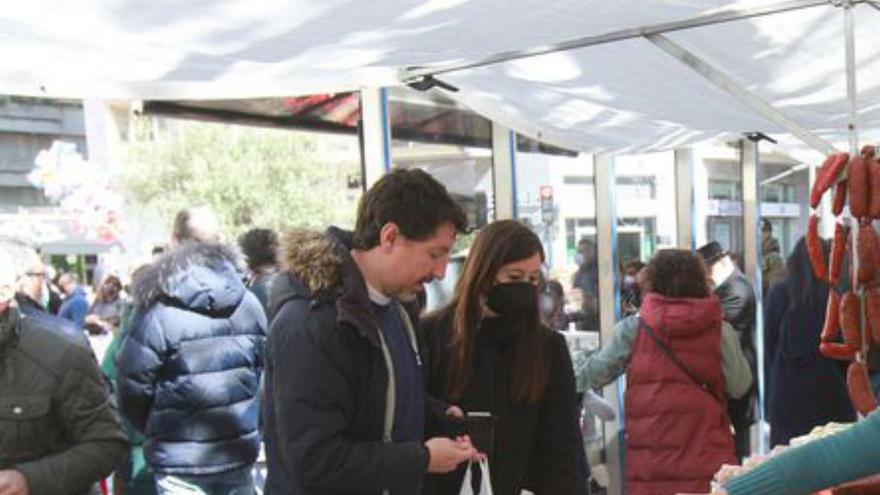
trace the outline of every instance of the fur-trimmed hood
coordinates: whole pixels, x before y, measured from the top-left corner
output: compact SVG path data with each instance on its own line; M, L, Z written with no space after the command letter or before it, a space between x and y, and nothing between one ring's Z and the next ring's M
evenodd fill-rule
M311 294L316 296L325 295L340 288L342 277L341 273L343 260L349 256L350 234L337 229L325 233L314 230L304 229L295 229L285 233L282 240L283 260L285 270L296 277Z
M276 277L269 292L269 305L270 321L274 319L286 302L295 299L308 300L313 308L327 304L334 304L337 311L337 324L354 327L362 335L379 347L378 323L369 298L366 283L350 253L352 246L352 233L332 227L323 233L312 230L296 229L285 234L282 240L284 272Z
M146 307L162 299L198 312L205 313L227 312L236 308L244 297L246 288L242 280L242 272L239 267L239 256L237 251L227 245L204 243L186 243L166 253L132 281L132 294L136 305Z
M356 268L350 254L351 233L332 227L325 232L304 228L298 228L288 231L282 236L281 243L283 273L275 277L269 292L269 314L274 316L286 301L295 298L309 299L317 302L332 300L339 296L343 289L345 272Z

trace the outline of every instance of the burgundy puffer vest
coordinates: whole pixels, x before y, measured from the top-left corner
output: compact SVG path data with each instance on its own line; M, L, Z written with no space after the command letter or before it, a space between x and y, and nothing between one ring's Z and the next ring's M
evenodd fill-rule
M722 369L721 342L722 309L716 295L703 299L669 298L649 292L640 309L640 316L688 369L720 400L716 400L676 365L643 328L638 331L627 373L627 387L625 399L626 427L626 493L630 495L666 495L680 493L707 493L713 475L723 463L735 463L733 439L726 413L725 381Z

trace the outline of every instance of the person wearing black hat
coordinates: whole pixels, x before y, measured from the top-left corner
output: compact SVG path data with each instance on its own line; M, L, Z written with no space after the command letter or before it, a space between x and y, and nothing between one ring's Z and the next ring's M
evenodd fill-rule
M743 352L751 367L752 376L756 376L755 328L756 304L754 288L751 283L738 268L729 255L717 241L712 241L697 249L710 273L715 289L715 293L720 298L725 320L731 324L737 332ZM728 401L728 409L735 432L736 454L740 461L750 453L749 426L755 421L754 408L754 389L742 398Z

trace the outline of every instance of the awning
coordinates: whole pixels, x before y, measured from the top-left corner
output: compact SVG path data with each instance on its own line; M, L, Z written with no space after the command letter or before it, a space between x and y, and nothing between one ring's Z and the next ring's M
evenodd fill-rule
M594 46L437 75L460 90L447 95L527 136L567 148L592 151L628 152L667 149L709 138L754 131L777 134L784 130L713 84L659 45L666 41L714 69L816 135L845 149L847 114L843 8L821 1L701 1L487 0L374 0L367 4L353 0L140 2L35 0L10 4L0 14L1 93L60 97L124 99L215 99L285 97L353 91L363 87L399 85L407 68L481 60L504 52L532 50L573 40L610 39ZM862 139L876 141L880 136L880 45L876 40L880 13L875 3L861 2L854 6L859 121ZM780 13L666 31L657 39L647 27L709 18L781 4L793 9ZM631 37L608 36L620 32L637 33Z

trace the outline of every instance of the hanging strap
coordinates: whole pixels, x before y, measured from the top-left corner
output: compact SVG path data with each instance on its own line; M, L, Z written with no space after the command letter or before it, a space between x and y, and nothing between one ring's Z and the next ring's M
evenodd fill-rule
M726 410L726 406L723 400L716 395L708 384L697 377L674 353L647 323L642 317L639 317L639 322L640 328L643 328L661 350L695 383L708 394Z

